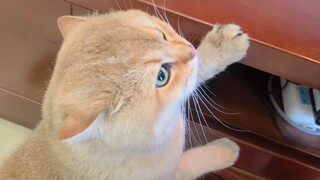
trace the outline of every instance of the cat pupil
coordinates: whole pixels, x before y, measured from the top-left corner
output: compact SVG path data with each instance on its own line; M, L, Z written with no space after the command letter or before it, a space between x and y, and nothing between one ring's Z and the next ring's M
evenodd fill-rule
M165 77L164 78L164 74L161 70L158 75L158 80L163 81Z
M158 74L156 82L156 87L162 87L166 85L169 80L169 74L170 76L168 69L165 64L161 66L159 71Z

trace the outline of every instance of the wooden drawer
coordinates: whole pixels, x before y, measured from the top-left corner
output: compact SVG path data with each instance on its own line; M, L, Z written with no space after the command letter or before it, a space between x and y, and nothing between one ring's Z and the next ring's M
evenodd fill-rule
M237 23L250 35L252 42L249 53L242 63L261 70L283 77L292 81L320 89L320 36L318 32L320 28L320 13L317 9L320 5L319 1L313 0L306 3L300 0L271 1L265 0L257 2L253 1L245 1L229 0L225 1L211 0L203 0L199 1L187 0L163 1L165 0L154 0L154 2L158 7L161 14L165 8L169 21L177 29L177 20L180 15L179 21L180 26L186 38L197 44L203 35L211 28L212 24L219 23ZM96 11L106 12L112 9L126 9L131 8L141 9L154 15L153 0L139 0L109 1L94 0L90 1L84 0L68 0L68 1Z
M71 10L71 5L65 1L37 0L26 1L10 0L0 0L0 53L1 57L0 62L0 92L1 96L0 101L0 116L7 119L18 123L30 128L34 127L40 121L40 104L42 101L43 95L46 88L46 83L49 77L55 61L56 54L60 46L62 39L57 26L57 18L61 16L70 14Z

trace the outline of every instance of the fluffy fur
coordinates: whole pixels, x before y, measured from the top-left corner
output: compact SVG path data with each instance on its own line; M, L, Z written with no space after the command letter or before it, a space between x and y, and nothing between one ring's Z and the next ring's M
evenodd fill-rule
M241 59L246 53L249 43L247 35L242 33L239 27L235 25L215 25L212 30L206 36L197 50L198 55L194 56L194 49L192 45L180 36L167 24L155 17L136 10L129 11L121 11L99 16L83 18L79 17L63 17L59 19L59 27L65 39L57 58L56 65L43 102L43 119L32 135L4 164L0 171L0 179L131 179L135 180L150 179L181 179L185 180L194 179L208 172L222 169L233 165L238 156L239 148L234 142L224 138L212 142L205 146L184 151L185 128L181 110L183 102L196 87L197 83L203 82L225 69L228 65ZM156 87L155 83L160 67L164 63L171 63L169 83L163 87Z

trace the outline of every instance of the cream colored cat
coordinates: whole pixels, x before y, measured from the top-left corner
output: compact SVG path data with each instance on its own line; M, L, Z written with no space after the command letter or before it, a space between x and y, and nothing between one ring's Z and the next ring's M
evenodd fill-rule
M239 148L235 143L225 138L219 139L204 146L184 151L185 128L181 110L183 102L196 88L196 82L201 83L222 71L230 64L243 58L249 45L248 36L242 33L239 27L235 25L216 25L207 35L197 50L197 56L194 48L189 42L182 38L167 24L155 17L136 10L114 12L106 15L85 18L67 16L59 19L59 27L65 40L59 52L55 67L43 104L43 119L29 139L6 161L0 172L0 179L26 179L30 180L45 179L107 179L112 180L121 179L146 180L151 179L164 180L168 179L183 180L194 179L208 172L222 169L233 165L238 156Z

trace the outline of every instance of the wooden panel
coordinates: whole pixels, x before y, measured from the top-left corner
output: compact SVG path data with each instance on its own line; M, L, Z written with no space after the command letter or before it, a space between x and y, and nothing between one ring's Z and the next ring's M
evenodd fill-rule
M118 2L119 3L124 6L121 7L124 8L126 8L125 7L123 3L124 1L120 1L119 2L116 0L105 1L99 0L89 0L91 1L83 0L65 0L65 1L72 3L81 7L88 8L86 9L96 10L100 12L106 12L111 9L119 10ZM128 0L124 0L127 2L129 2Z
M57 18L61 16L70 14L71 6L70 4L63 1L57 0L31 0L27 1L15 0L0 0L0 23L1 27L6 27L19 33L33 38L43 38L49 41L53 41L54 43L61 42L62 38L58 30L57 23Z
M80 16L87 15L91 14L93 11L89 9L75 5L72 4L71 7L72 9L71 14L76 16Z
M32 2L12 0L1 0L0 13L0 38L0 52L1 56L0 65L0 87L27 97L34 100L41 102L43 93L50 72L48 70L53 67L54 60L62 39L57 27L57 17L70 13L70 5L64 1L32 0Z
M4 89L0 88L0 117L11 121L15 123L19 124L28 128L34 128L38 124L41 119L41 108L40 104L29 99L20 96Z
M243 65L235 65L230 67L230 71L220 74L219 77L213 80L206 85L209 90L203 88L204 90L199 92L200 96L204 97L208 100L198 100L201 107L201 111L191 103L194 110L199 111L207 116L210 116L213 120L206 121L210 127L214 127L214 119L218 119L226 123L234 126L254 133L265 138L284 144L286 146L314 156L320 159L320 150L312 148L308 143L313 143L318 142L319 147L319 137L314 137L315 140L309 138L311 137L304 136L305 144L302 146L296 145L297 143L283 136L278 129L275 122L276 116L278 119L278 114L274 113L273 108L269 102L267 89L265 88L269 75L257 70L252 70L252 68L243 68ZM202 121L202 125L204 123L200 118L196 118L196 122ZM218 106L215 104L228 108L228 110ZM209 100L212 99L216 104ZM230 112L237 113L235 114L230 114ZM318 146L314 143L313 147Z
M39 102L41 102L46 86L46 82L48 79L50 74L50 70L52 70L56 54L59 48L59 45L46 40L42 38L35 38L30 35L25 35L7 27L0 27L0 34L1 39L0 44L0 52L1 56L0 65L0 87L4 88L8 90Z
M247 55L241 62L241 63L272 74L279 76L292 81L306 85L313 88L320 89L320 64L305 60L297 56L292 55L256 42L252 41Z
M200 180L216 180L214 179L221 180L259 180L266 180L266 178L259 176L235 167L231 167L226 169L206 175L203 177L197 179Z
M252 6L263 5L255 2L250 3L243 1L227 0L229 1L222 1L212 0L214 1L202 0L201 2L188 0L186 1L176 0L178 1L166 1L167 16L172 26L177 30L179 25L186 39L190 40L193 44L197 45L200 41L204 34L210 30L212 24L219 22L224 23L234 22L241 25L244 30L249 33L253 40L247 56L242 63L253 67L285 78L320 90L320 57L311 59L311 55L307 57L303 52L318 53L320 48L320 40L319 35L315 29L311 30L305 30L305 26L299 26L303 21L297 21L298 24L294 24L294 28L291 27L294 22L291 18L288 21L291 28L286 28L286 23L276 23L271 27L267 24L260 24L265 22L263 21L256 22L257 18L249 13L243 13L243 16L236 13L244 12L242 7L250 8L248 10L255 11ZM137 1L133 0L117 1L108 1L94 0L90 1L82 0L70 0L69 2L75 3L88 8L102 12L106 12L112 9L125 9L132 8L144 10L154 15L154 9L150 0ZM320 25L319 23L310 24L310 21L315 21L318 17L318 13L312 10L309 13L315 13L316 17L311 17L305 22L309 26L316 26ZM286 3L277 3L275 1L270 3L270 7L275 6L278 12L282 8L286 8ZM303 15L308 16L313 14L304 14L300 8L306 8L306 6L291 10ZM266 9L257 15L262 16L266 16L270 13L265 12L271 9ZM300 38L309 38L310 44L305 42L306 40ZM157 1L163 8L163 0ZM301 33L296 36L292 37L291 33ZM318 4L314 0L309 5ZM158 12L162 13L163 11L160 7ZM289 4L291 8L296 7ZM232 5L227 8L226 5ZM281 22L285 20L281 18ZM285 33L289 32L289 36Z
M40 104L46 87L46 83L50 75L50 70L52 70L54 61L62 39L57 27L57 17L70 14L71 9L71 5L63 1L39 0L22 1L14 0L0 0L0 53L1 57L0 62L0 87L1 91L0 104L0 116L4 118L18 123L27 127L34 127L40 120Z
M253 0L240 1L236 0L227 0L223 1L219 0L203 0L199 1L187 0L176 0L174 1L166 1L166 8L174 11L206 22L211 24L216 22L223 23L228 23L233 22L241 25L246 32L248 32L253 39L268 45L299 56L308 58L310 60L320 63L320 35L317 30L320 29L320 13L320 2L317 0L311 0L307 1L301 0L284 0L280 1L274 0L261 0L257 2ZM164 6L164 0L140 0L140 1L152 3L153 1L160 6Z
M220 137L228 137L237 142L240 146L240 156L235 165L235 167L244 171L251 172L246 175L240 172L235 173L238 177L242 177L242 179L251 179L247 177L253 177L253 179L259 179L259 177L269 179L320 179L319 159L303 154L296 152L289 148L285 148L280 145L262 138L260 138L251 133L247 132L246 133L234 131L227 128L216 122L214 128L210 129L191 122L190 126L196 139L202 139L202 144L206 144L205 135L208 142L209 142ZM201 138L197 138L197 131L200 137ZM237 177L229 178L230 179L237 179ZM194 147L196 143L193 140ZM210 175L209 177L206 179L210 179Z

